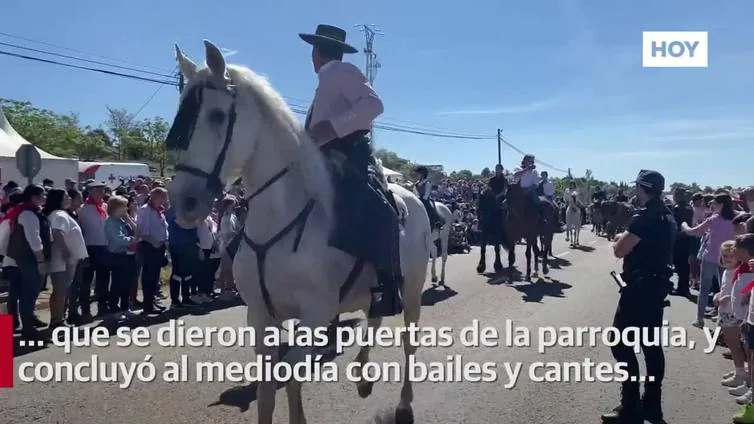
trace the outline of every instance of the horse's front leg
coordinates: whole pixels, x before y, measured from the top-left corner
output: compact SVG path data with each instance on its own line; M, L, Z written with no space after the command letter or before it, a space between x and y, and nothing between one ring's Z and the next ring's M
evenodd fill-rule
M486 245L487 239L486 235L482 234L480 238L480 258L476 269L479 274L483 274L486 269Z
M499 244L495 244L494 247L495 256L494 269L496 273L500 273L502 272L504 267L503 266L501 259L501 245Z
M405 361L404 368L404 380L400 395L400 401L395 411L394 420L396 424L414 424L414 416L412 406L414 396L413 391L412 382L410 378L409 363L409 358L415 355L418 348L418 344L412 342L411 338L408 332L403 332L401 336L403 344ZM406 296L404 315L404 324L407 329L413 325L418 325L421 310L420 293L417 291L415 296Z
M539 256L541 255L542 267L542 273L545 275L549 274L548 257L548 252L550 248L552 242L552 238L543 237L541 238L542 244L542 248L540 252L535 252L536 255Z
M374 383L365 381L362 380L362 367L368 362L371 348L371 344L367 341L360 349L354 360L359 366L354 368L353 372L356 380L356 384L358 393L361 398L367 398L372 392ZM372 318L367 320L367 329L379 329L382 322L382 317L377 318Z
M508 252L508 270L511 275L515 266L515 243L511 243L511 247L509 251Z
M302 316L300 321L298 327L311 329L311 330L328 325L332 318L332 314L337 310L337 306L330 307L327 302L313 302L311 309L302 311ZM289 409L289 424L306 424L306 420L302 400L301 393L302 383L293 380L289 380L286 385ZM292 367L299 363L307 361L312 361L314 357L314 348L311 346L292 346L282 360ZM323 300L324 296L317 296L315 292L311 298ZM272 395L274 396L274 386Z
M431 280L433 283L437 282L436 267L436 261L438 254L436 245L433 241L431 249Z
M279 346L267 346L264 339L266 333L263 329L274 326L273 319L263 312L265 307L260 305L262 309L247 307L247 324L256 329L255 334L255 353L263 357L269 357L270 361L273 366L279 360ZM257 387L257 400L258 424L272 424L275 405L276 382L273 375L264 375ZM262 313L255 313L255 310Z
M526 261L526 280L530 282L531 276L531 252L532 248L531 244L527 242L526 245L525 255Z
M442 239L441 245L442 249L441 256L441 267L439 284L443 287L445 283L446 268L448 256L448 252L449 238L447 232Z

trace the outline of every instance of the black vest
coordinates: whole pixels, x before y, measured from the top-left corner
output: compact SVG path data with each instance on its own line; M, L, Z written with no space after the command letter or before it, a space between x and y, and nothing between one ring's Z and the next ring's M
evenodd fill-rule
M17 221L12 231L8 243L8 251L7 256L13 259L17 262L36 262L36 256L30 247L25 235L23 226ZM47 217L39 212L33 212L39 220L40 237L42 241L43 249L43 254L46 261L51 260L51 228Z

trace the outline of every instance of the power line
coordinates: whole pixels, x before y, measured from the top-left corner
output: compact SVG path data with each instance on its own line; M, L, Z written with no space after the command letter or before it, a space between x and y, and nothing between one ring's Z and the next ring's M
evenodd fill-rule
M73 48L63 46L40 40L19 36L0 31L0 36L3 36L14 39L47 46L55 48L82 54L92 57L94 57L111 61L130 65L148 69L159 70L162 69L152 66L144 65L119 59L116 59Z
M104 69L87 67L40 58L6 51L0 50L0 55L4 55L40 62L78 69L85 70L129 78L144 81L177 86L177 82L160 80L112 71Z
M82 58L74 56L57 53L39 49L32 48L4 42L0 42L0 45L17 49L25 50L68 59L76 60L88 63L116 68L126 70L147 74L169 78L173 77L172 76L154 72L141 70L136 68L111 64L99 61Z
M540 160L536 159L535 158L535 162L545 167L555 171L564 173L568 173L568 171L554 166ZM521 154L522 155L526 155L527 153L517 147L501 136L499 137L502 142L513 150Z
M389 119L381 119L382 126L388 125L398 129L403 129L407 132L414 133L421 135L430 134L437 134L436 136L447 138L456 138L473 140L478 139L489 139L488 136L473 135L468 133L461 133L444 129L418 126L406 121L407 125L393 122ZM111 67L150 74L167 78L175 78L175 75L170 75L145 71L129 67L62 54L45 50L31 48L8 43L0 42L0 45L75 60ZM40 58L6 52L8 55L51 63L77 68L109 73L114 75L125 76L120 73L97 69L93 69L86 67L81 67L71 64L57 62ZM370 66L370 81L374 82L374 67L378 67L380 63L372 62ZM57 47L75 51L80 51L75 49L70 49L52 44L34 40L26 39L22 37L15 37L21 39L28 40ZM161 88L158 88L150 98L139 110L143 109L154 97ZM382 32L365 26L371 33L373 38L375 34L379 34ZM285 97L290 101L294 101L298 103L306 103L302 100ZM376 61L376 56L372 51L372 59ZM143 79L136 76L131 76L126 76L130 78ZM144 79L142 80L157 82L150 79ZM5 35L5 33L0 32L0 35ZM371 51L371 48L364 51ZM306 106L299 106L306 109Z
M0 54L43 63L102 73L149 82L151 82L163 85L178 86L178 82L161 80L96 68L76 65L15 53L0 50ZM469 140L490 140L495 138L491 136L455 134L424 130L415 127L396 125L392 125L388 123L377 122L373 125L377 128L393 132L397 132L434 137L439 138ZM296 113L306 115L306 109L293 106L290 108ZM159 90L159 87L139 110L137 114L154 98Z

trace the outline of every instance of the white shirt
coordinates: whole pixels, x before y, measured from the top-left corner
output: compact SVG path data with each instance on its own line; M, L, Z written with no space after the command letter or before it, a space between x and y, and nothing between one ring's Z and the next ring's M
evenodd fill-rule
M63 240L71 255L68 260L68 264L75 264L79 261L88 257L86 246L81 229L77 222L67 212L60 210L56 210L49 215L48 218L52 230L57 230L63 232ZM50 267L50 272L61 272L66 270L66 263L63 259L61 250L53 246Z
M107 216L101 217L98 212L95 205L86 204L79 210L79 221L85 242L87 246L107 246L107 240L105 235L104 226Z
M199 241L199 247L202 249L207 250L211 249L214 243L214 234L216 231L214 222L210 215L203 221L202 225L197 226L197 234Z
M527 170L519 175L520 186L523 188L529 188L537 185L540 181L538 173L536 170Z
M23 227L25 238L32 251L36 252L43 251L43 246L40 231L39 219L34 212L26 210L20 213L17 219L17 223ZM13 266L17 266L16 261L8 256L4 256L2 267Z
M544 196L549 197L553 197L555 193L555 187L553 183L548 179L549 180L544 180L542 181L543 187L543 192Z
M382 102L359 68L349 63L333 60L321 67L318 73L318 86L307 119L309 123L308 128L312 128L317 124L324 121L330 121L336 134L340 138L360 130L370 130L372 123L384 110Z
M237 233L239 229L239 223L237 218L235 214L231 213L223 216L220 223L220 244L223 250Z

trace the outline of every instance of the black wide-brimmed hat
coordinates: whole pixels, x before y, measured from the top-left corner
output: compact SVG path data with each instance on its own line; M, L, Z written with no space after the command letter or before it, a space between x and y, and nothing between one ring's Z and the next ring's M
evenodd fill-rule
M346 43L346 31L340 28L334 26L323 24L318 25L314 34L307 34L303 33L299 34L302 40L314 46L323 44L340 47L344 53L350 54L359 52L356 48Z

